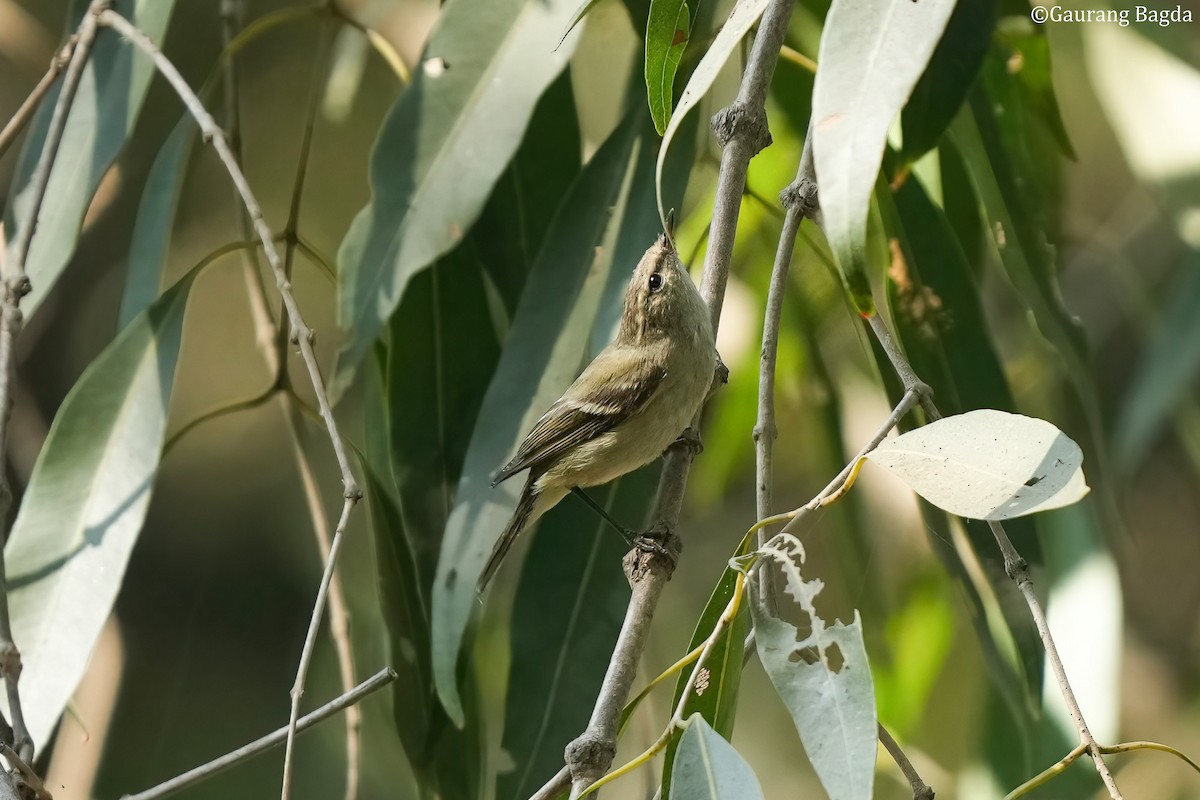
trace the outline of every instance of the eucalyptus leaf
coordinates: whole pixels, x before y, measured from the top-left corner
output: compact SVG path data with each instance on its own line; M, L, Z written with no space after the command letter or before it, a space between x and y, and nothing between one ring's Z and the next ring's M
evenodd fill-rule
M767 0L738 0L727 20L718 33L693 72L667 125L659 152L656 170L657 202L659 215L665 228L666 218L663 197L666 192L663 186L665 163L673 141L688 113L710 89L732 52L762 14L767 4Z
M887 0L834 0L827 15L821 39L813 98L813 142L815 166L826 235L837 258L853 302L860 313L875 313L866 269L866 236L870 199L876 182L890 124L904 105L930 59L955 5L954 0L923 0L918 3Z
M371 201L356 217L339 250L339 322L347 332L334 381L334 391L345 388L353 371L399 303L411 277L457 244L478 216L493 187L520 144L539 97L565 67L578 36L572 35L557 49L558 38L572 10L572 0L497 0L483 4L467 0L451 0L443 9L409 87L402 93L380 130L371 158Z
M452 719L460 724L463 714L456 682L456 665L467 624L479 605L475 585L494 543L516 505L519 487L514 480L492 489L489 477L512 455L524 433L569 384L583 366L603 287L611 271L632 269L633 264L614 265L613 254L621 248L619 239L628 236L648 247L658 226L644 219L641 226L626 226L626 207L641 149L650 146L650 140L631 115L597 152L571 188L534 263L497 368L486 393L466 455L442 544L433 591L433 664L438 693Z
M194 271L136 318L87 368L61 406L37 461L5 550L14 639L22 653L21 699L33 741L46 743L84 672L92 650L114 605L133 546L142 528L159 463L186 305L194 277Z
M761 787L751 768L725 739L708 725L701 715L695 713L686 722L672 770L671 780L679 796L692 800L762 800L763 794Z
M507 696L503 746L515 766L512 772L500 777L496 796L508 800L525 800L561 768L565 746L585 728L623 620L631 592L621 564L626 545L601 517L575 498L566 498L541 521L518 586L511 624L512 662ZM615 519L636 530L647 517L658 482L658 466L651 466L619 479L607 488L588 491Z
M96 190L134 128L155 70L153 64L112 32L101 30L81 76L40 211L26 267L33 288L22 304L23 314L32 318L73 256L83 221ZM32 198L32 176L46 140L51 117L62 87L61 81L52 86L33 120L15 171L4 220L10 259L19 233L30 224ZM163 40L176 0L120 0L112 5L155 41ZM76 3L77 11L68 25L74 30L87 4Z
M811 764L831 800L871 800L877 748L877 724L873 685L858 612L850 625L836 620L831 626L817 614L813 601L824 585L820 580L805 581L799 569L805 559L802 545L790 536L759 551L769 560L762 569L782 569L787 591L807 623L805 631L774 613L757 582L752 586L751 605L759 657L770 679L791 714Z
M1048 421L990 409L982 409L943 418L893 438L886 439L866 457L885 467L931 503L955 515L973 519L1002 520L1074 504L1089 492L1082 470L1083 455L1078 445Z
M690 19L688 3L684 0L651 0L645 44L645 78L649 108L657 131L661 134L665 131L672 112L674 78L690 35Z

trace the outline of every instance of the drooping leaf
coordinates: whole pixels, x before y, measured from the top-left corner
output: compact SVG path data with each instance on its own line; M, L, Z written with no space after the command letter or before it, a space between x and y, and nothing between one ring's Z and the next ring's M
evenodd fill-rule
M627 547L605 521L575 498L567 498L543 519L525 565L517 593L512 618L512 663L507 698L503 746L514 764L513 772L500 776L497 797L507 800L525 800L561 768L565 746L585 728L628 605L630 590L622 568L622 555ZM637 530L647 515L658 481L658 467L652 466L621 478L611 486L590 493L619 523Z
M22 311L28 316L34 315L74 253L83 220L101 180L122 149L137 120L153 73L154 65L117 36L101 30L78 86L39 216L26 267L33 289L23 302ZM19 232L29 224L32 210L31 179L46 138L51 116L61 89L61 81L49 91L32 123L15 172L4 220L10 256ZM113 6L153 39L162 41L175 4L174 0L119 0ZM86 4L76 3L78 11L68 24L74 31Z
M973 0L956 4L924 73L916 85L901 114L903 144L901 154L902 160L910 164L935 146L966 98L989 47L998 12L998 0Z
M887 468L928 501L952 514L973 519L1002 520L1077 503L1089 491L1082 471L1082 453L1078 446L1055 426L1043 420L986 408L944 418L882 442L867 458Z
M711 728L701 715L695 713L687 721L672 769L672 782L677 791L677 796L695 800L761 800L763 796L761 787L751 768L729 743L721 735Z
M806 629L802 629L772 612L756 581L752 590L751 607L760 659L771 681L792 716L808 757L831 800L871 800L877 747L877 725L873 685L858 614L850 625L836 620L831 626L817 614L813 601L824 585L820 580L805 581L799 571L805 555L800 542L790 537L761 551L768 560L763 569L781 569L786 581L786 592L799 607Z
M897 3L890 0L835 0L831 5L822 34L813 99L813 148L825 233L838 260L851 297L859 313L872 314L874 309L867 269L866 240L870 197L875 187L889 126L908 98L929 61L954 6L953 0L924 0L918 3Z
M664 133L672 112L674 78L690 35L690 17L688 3L684 0L651 0L645 44L645 77L649 107L656 129L660 134Z
M696 685L684 705L684 718L698 713L720 736L732 737L743 663L744 645L749 621L747 612L743 607L721 634L708 657ZM732 598L736 582L741 575L731 567L726 567L699 619L688 647L688 653L707 640ZM678 794L672 784L674 771L672 767L678 755L681 739L675 737L668 745L664 755L663 777L661 797L690 797L690 794ZM691 674L691 668L685 668L679 674L670 708L676 708ZM747 537L736 555L745 555L754 537Z
M571 188L534 263L496 371L484 399L468 450L444 537L433 592L433 655L437 691L452 718L460 722L462 713L455 677L462 637L473 612L478 608L475 584L493 544L517 504L518 480L490 488L490 476L509 458L532 423L566 387L582 366L600 300L600 290L613 269L626 270L633 265L614 265L613 258L625 236L649 245L658 229L653 220L640 220L641 225L626 225L627 202L641 148L653 146L634 116L630 116L598 151Z
M688 113L709 90L734 49L761 15L767 4L767 0L738 0L729 17L716 36L692 74L667 125L659 151L656 172L657 200L659 216L665 226L666 210L664 206L665 190L663 186L665 162L675 136Z
M60 408L36 464L5 550L14 639L22 653L21 699L32 738L45 744L84 672L88 659L115 601L133 547L142 528L159 462L186 306L194 271L136 318L85 371Z
M521 142L537 100L565 66L577 36L555 47L572 7L570 0L502 0L481 4L466 0L451 0L442 11L412 83L400 97L381 129L371 157L371 201L353 221L339 251L339 322L349 335L339 356L335 388L343 387L399 302L411 277L459 242L480 213L490 192Z

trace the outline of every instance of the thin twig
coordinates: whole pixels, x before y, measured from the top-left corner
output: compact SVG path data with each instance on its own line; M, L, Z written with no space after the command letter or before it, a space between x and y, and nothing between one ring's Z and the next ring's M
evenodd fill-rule
M321 416L324 421L340 471L345 501L334 534L303 647L291 696L291 709L281 797L285 800L289 796L291 779L290 767L300 703L330 583L348 519L362 493L351 468L346 445L338 430L321 374L314 348L314 333L305 323L261 209L220 128L170 60L165 57L148 37L122 16L107 9L100 16L101 23L113 28L152 59L157 69L173 87L199 125L205 138L211 142L238 189L256 231L261 239L289 320L289 339L297 346L309 373Z
M251 743L145 791L132 795L125 795L121 800L158 800L217 774L239 763L284 743L291 732L291 726L285 726ZM383 688L397 678L396 672L389 667L383 669L348 692L298 720L294 730L301 733L345 709L355 708L357 703L369 695Z
M15 113L0 132L0 159L2 159L21 132L29 123L61 73L69 63L73 55L78 39L78 35L72 35L53 58L47 71Z
M13 730L15 751L26 764L31 762L35 749L24 719L18 687L22 665L19 651L13 640L2 549L8 534L7 523L12 497L7 471L8 424L11 418L16 370L16 340L22 328L23 319L19 306L20 300L31 289L26 270L26 264L49 184L51 173L61 145L70 110L97 32L98 15L108 6L108 0L93 0L82 20L76 36L76 43L65 72L62 88L52 114L43 148L31 177L29 210L25 222L17 234L12 256L3 266L3 306L0 310L0 668L5 680Z
M710 235L700 291L709 308L714 333L718 327L748 164L752 157L770 143L764 101L794 5L794 0L772 0L765 12L735 102L713 117L713 127L723 148ZM572 777L572 798L576 797L611 766L621 710L634 680L658 599L673 570L672 559L661 555L633 552L625 559L633 593L587 729L567 747L567 761ZM653 514L656 526L667 532L668 547L678 541L674 534L694 450L675 446L667 454Z
M285 393L281 396L296 463L321 557L323 564L330 556L330 533L326 514L319 489L307 454L301 440L301 427L298 410L290 394ZM343 692L354 687L354 662L349 627L349 612L339 575L335 572L330 582L329 593L329 630L335 646ZM349 707L345 716L346 771L344 797L348 800L353 800L358 794L359 778L361 713L357 707Z
M877 723L878 737L910 784L913 800L934 800L935 794L931 788L925 783L900 746L887 730L881 723Z

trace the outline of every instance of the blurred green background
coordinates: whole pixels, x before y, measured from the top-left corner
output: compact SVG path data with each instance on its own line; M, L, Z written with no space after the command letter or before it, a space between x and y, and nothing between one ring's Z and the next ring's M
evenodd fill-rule
M1032 153L1043 185L1024 187L1047 219L1064 302L1086 330L1102 422L1101 440L1094 441L1053 350L1039 337L1014 287L993 263L979 274L985 316L1020 411L1049 419L1074 438L1111 453L1111 474L1082 506L1051 513L1039 526L1045 558L1036 571L1069 672L1093 730L1104 741L1152 739L1200 754L1200 404L1200 26L1199 22L1170 27L1048 24L1054 90L1074 159ZM321 567L280 405L275 401L207 423L181 439L163 460L147 522L133 556L113 618L52 750L42 750L56 798L113 797L149 786L281 725ZM1023 742L998 706L961 594L938 563L914 498L900 484L868 467L853 496L805 533L810 575L826 582L820 602L829 617L862 613L881 712L939 798L998 798L1013 785L1067 751L1049 749L1062 704L1052 683L1046 690L1046 730ZM775 196L792 179L802 143L811 75L782 59L767 109L775 143L752 162L718 346L733 379L711 404L682 522L686 552L660 606L642 669L647 680L681 655L708 594L753 515L753 427L762 308L781 219ZM81 372L114 336L129 237L146 173L181 109L162 81L154 82L133 136L92 203L76 255L60 284L24 333L10 456L17 485L25 484L56 408ZM799 506L815 494L886 416L887 403L869 348L835 278L803 237L793 264L780 347L775 493L778 510ZM300 228L315 250L332 258L353 216L369 198L366 179L371 142L402 84L374 52L361 53L361 72L335 47L335 69L317 123ZM240 62L244 150L248 177L276 230L287 214L320 24L315 18L280 26L245 50ZM209 409L258 395L271 379L254 345L241 273L232 265L204 273L190 303L171 413L172 432ZM570 67L586 156L619 120L621 89L641 50L622 4L604 0L595 9ZM789 716L754 660L744 676L734 744L755 769L768 798L821 796ZM0 0L0 116L8 118L45 68L65 27L66 0ZM210 151L195 156L177 219L164 286L219 245L241 237L227 179ZM350 602L357 675L361 679L388 663L365 512L355 518L339 564ZM362 798L417 797L384 692L364 703ZM215 2L179 0L163 46L193 86L206 79L222 43ZM502 578L479 644L494 768L505 767L499 744L513 571ZM386 37L411 66L439 9L436 0L345 1L342 8ZM343 780L343 727L331 720L299 740L296 797L336 797ZM1164 754L1114 756L1127 798L1200 797L1200 778ZM189 798L260 798L277 793L282 756L277 750L180 795ZM678 239L686 256L702 238L719 153L704 127ZM328 364L337 346L333 298L327 278L301 258L296 293ZM638 715L616 759L621 762L656 737L670 699L656 694ZM335 651L323 634L305 699L311 708L339 692ZM310 428L307 442L330 515L340 506L337 472L321 431ZM788 43L815 58L823 9L804 2L796 11ZM1054 785L1035 797L1088 797L1098 788L1089 764L1073 767L1079 785ZM650 797L658 777L646 770L604 791L615 798ZM877 797L905 798L908 788L889 760L881 758ZM738 71L728 68L702 115L733 97ZM247 21L290 4L247 0ZM352 392L338 411L353 427L361 414ZM1095 525L1110 508L1119 509L1123 527ZM0 162L0 187L9 185L15 157ZM1005 10L1016 26L1023 7Z

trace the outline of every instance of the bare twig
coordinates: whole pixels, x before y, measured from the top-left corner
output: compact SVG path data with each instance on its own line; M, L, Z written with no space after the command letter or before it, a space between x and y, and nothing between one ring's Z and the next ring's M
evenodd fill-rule
M239 763L284 743L292 732L292 725L281 728L251 743L145 791L131 795L125 795L121 800L158 800L217 774ZM383 669L348 692L298 720L295 726L295 732L302 732L345 709L355 708L357 703L369 695L383 688L396 679L397 675L390 667Z
M723 149L710 236L700 290L709 308L714 331L718 326L749 159L771 142L764 107L765 96L792 12L795 0L772 0L765 13L735 102L713 117L713 127ZM673 570L672 559L658 554L633 552L625 559L633 594L587 729L567 747L566 758L572 778L572 797L577 797L605 772L612 761L620 713L633 681L658 599ZM657 529L664 531L668 546L678 550L675 529L694 450L675 446L667 454L653 516Z
M878 723L878 738L895 762L910 784L913 800L934 800L935 794L931 788L925 783L900 746L883 725Z
M98 16L108 5L107 0L93 0L82 20L64 77L61 91L52 114L44 145L31 178L30 203L26 223L18 232L12 255L3 266L3 305L0 311L0 670L5 678L16 752L27 765L32 760L35 749L23 716L18 687L21 670L21 656L12 636L2 549L7 537L7 521L13 495L7 476L7 444L16 375L16 339L22 327L23 320L19 305L21 298L31 290L26 271L26 264L47 191L53 166L61 145L69 113L97 32Z
M301 426L298 412L290 394L284 393L281 398L290 433L295 459L322 561L328 561L330 549L330 531L320 492L300 436ZM354 686L354 664L349 628L349 612L341 581L335 571L329 585L329 629L335 646L343 692L348 691ZM353 800L358 794L359 776L361 713L358 708L353 706L347 709L345 717L346 771L344 794L345 800Z
M270 265L289 320L289 340L298 346L311 380L321 416L324 421L340 471L345 501L330 547L291 694L292 700L282 790L284 800L289 796L291 780L291 756L301 697L335 565L348 519L362 493L351 468L346 445L338 429L320 371L314 348L314 333L304 322L281 258L273 243L273 237L258 203L222 131L170 60L165 57L148 37L118 13L106 9L100 16L101 23L114 29L151 58L157 69L172 86L200 127L205 139L211 142L238 189Z
M70 62L78 41L78 35L72 35L53 58L47 71L15 113L0 132L0 159L4 156L21 132L29 123L61 73Z

